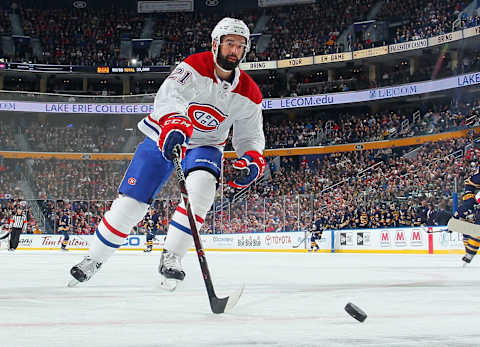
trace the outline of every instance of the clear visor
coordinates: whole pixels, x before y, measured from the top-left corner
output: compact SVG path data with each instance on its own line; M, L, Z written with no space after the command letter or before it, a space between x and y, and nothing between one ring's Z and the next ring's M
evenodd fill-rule
M240 51L243 52L246 50L247 46L244 42L232 39L225 39L220 45L226 46L227 48L231 49L235 49Z

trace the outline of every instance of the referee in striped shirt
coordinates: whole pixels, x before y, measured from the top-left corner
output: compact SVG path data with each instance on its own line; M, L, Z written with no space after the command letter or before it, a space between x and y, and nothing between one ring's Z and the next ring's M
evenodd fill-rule
M12 216L10 220L11 233L10 236L10 246L9 251L14 251L18 247L20 235L23 229L26 228L27 220L27 218L25 214L23 214L22 209L18 208L15 215Z

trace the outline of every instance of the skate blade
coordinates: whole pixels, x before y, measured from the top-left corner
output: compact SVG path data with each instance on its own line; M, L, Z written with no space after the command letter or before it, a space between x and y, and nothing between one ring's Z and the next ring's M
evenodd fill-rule
M469 263L464 262L464 265L463 263L462 268L466 268L468 264Z
M181 281L174 279L162 278L162 280L160 284L162 288L168 291L173 292L177 287L179 282L181 282Z
M71 288L76 286L80 283L79 281L75 279L71 279L67 284L67 287Z

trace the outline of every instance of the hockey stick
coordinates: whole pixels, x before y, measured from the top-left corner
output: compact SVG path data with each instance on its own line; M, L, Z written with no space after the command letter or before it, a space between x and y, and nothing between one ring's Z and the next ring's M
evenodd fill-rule
M306 236L297 244L299 245L294 245L293 248L298 248L303 242L304 244L304 242L307 238L307 236Z
M477 238L480 237L480 225L475 224L458 219L451 217L447 225L448 229L449 230L463 234L466 234Z
M173 160L176 172L176 176L180 189L182 198L185 206L197 254L199 261L207 292L212 312L218 314L223 313L231 309L238 301L243 292L244 286L238 292L231 296L223 298L218 298L215 293L204 250L203 249L192 210L190 204L186 187L186 182L181 163L181 157L182 149L180 145L177 145L173 151Z
M435 233L446 232L452 231L454 230L450 230L446 227L441 229L435 230L426 230L425 232L429 234Z

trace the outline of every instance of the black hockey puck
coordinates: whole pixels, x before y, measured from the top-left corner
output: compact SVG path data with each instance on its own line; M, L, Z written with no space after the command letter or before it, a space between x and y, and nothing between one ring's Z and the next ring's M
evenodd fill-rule
M352 303L347 303L344 309L346 309L344 310L352 316L352 317L361 322L364 322L367 317L367 315L364 311L354 304Z

